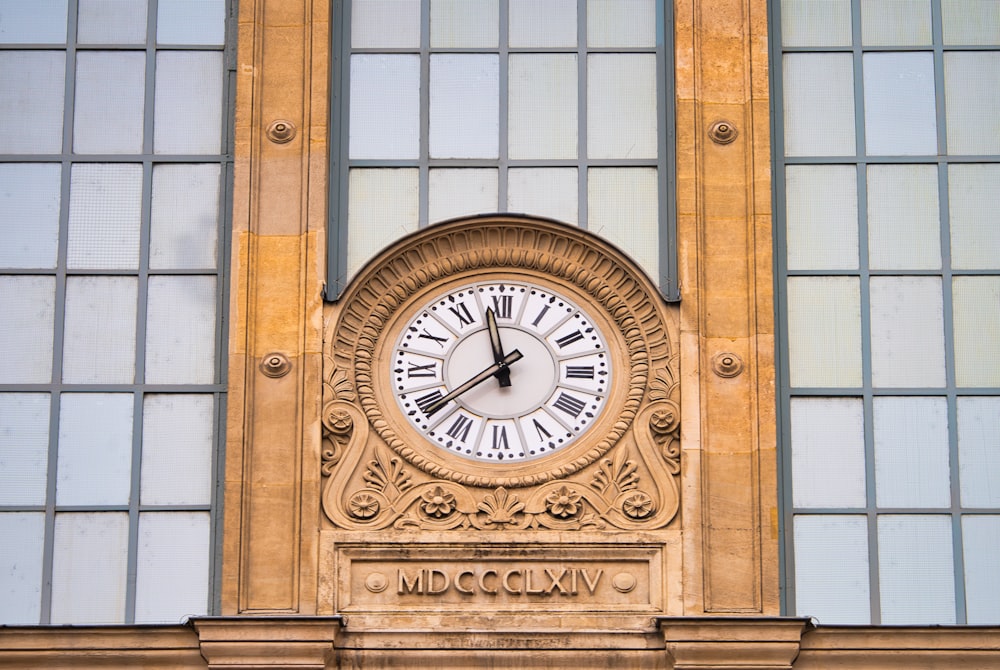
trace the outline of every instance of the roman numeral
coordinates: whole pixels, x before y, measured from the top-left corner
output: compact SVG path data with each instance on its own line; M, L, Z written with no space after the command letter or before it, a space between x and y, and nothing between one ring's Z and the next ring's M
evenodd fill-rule
M456 306L447 308L459 319L460 327L473 324L474 320L472 315L466 304L463 302L459 302Z
M533 424L540 440L543 440L547 438L551 438L552 434L548 432L544 426L537 419L533 419Z
M586 403L580 399L563 392L555 402L553 406L576 419L584 408Z
M502 449L506 450L510 449L508 441L507 430L506 426L500 426L494 425L492 432L492 449L497 450Z
M434 412L428 412L427 409L443 396L440 390L435 390L415 400L416 404L423 413L427 416L431 416Z
M569 378L594 379L595 374L594 366L566 366L566 377Z
M579 329L558 339L557 338L556 343L560 349L584 338L584 336Z
M420 365L410 362L407 371L407 377L409 378L436 377L436 362L431 363L424 365Z
M464 442L467 440L472 424L472 419L465 415L459 414L456 420L446 432L447 435L452 438Z
M418 338L428 339L433 341L437 343L440 347L444 348L444 344L448 339L444 337L439 337L429 333L425 327L419 335L418 333Z
M533 326L537 326L551 307L550 305L544 305L542 309L531 324Z
M494 311L497 318L502 318L509 319L512 315L512 296L508 295L502 295L500 296L492 296Z

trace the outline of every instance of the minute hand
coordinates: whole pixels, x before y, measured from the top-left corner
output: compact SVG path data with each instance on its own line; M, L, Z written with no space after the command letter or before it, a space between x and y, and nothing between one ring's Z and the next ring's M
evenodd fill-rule
M486 368L439 399L426 406L424 413L428 416L433 414L447 403L489 379L498 372L507 368L510 364L523 358L523 354L515 349L501 360Z

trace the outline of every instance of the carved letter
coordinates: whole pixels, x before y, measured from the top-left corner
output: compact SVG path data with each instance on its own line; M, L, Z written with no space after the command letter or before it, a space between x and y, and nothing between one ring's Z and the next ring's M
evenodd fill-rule
M545 572L551 581L549 586L545 591L546 594L550 594L555 588L558 588L561 595L567 595L568 593L561 583L561 579L566 575L567 569L563 568L556 577L551 570L546 568Z
M470 576L470 582L472 582L472 577L474 576L474 572L470 570L465 570L458 572L454 580L455 589L461 593L467 595L472 595L473 593L472 585L465 587L462 585L461 580L466 576Z
M599 569L592 582L587 569L581 569L579 570L583 575L584 579L592 596L594 594L599 581L603 574L603 569Z
M491 569L483 572L478 581L480 589L484 592L490 594L497 594L498 590L496 586L487 587L485 583L486 578L489 574L497 578L497 572Z
M398 587L397 592L400 596L406 593L414 593L423 594L423 570L418 570L412 581L408 579L403 570L398 570Z
M520 587L515 590L510 584L510 577L514 575L521 576L521 570L509 570L504 574L502 582L504 588L507 592L518 596L522 591Z
M450 579L442 570L432 569L427 572L428 576L426 594L438 594L446 592L450 585ZM435 576L440 576L443 581L441 588L434 588L434 580Z
M532 589L531 584L532 580L532 576L534 571L529 569L525 571L524 580L525 580L524 587L524 592L527 594L541 594L546 592L542 589Z

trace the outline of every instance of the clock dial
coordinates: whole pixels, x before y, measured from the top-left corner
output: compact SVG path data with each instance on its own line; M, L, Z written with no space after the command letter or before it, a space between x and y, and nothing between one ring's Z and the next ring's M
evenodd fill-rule
M546 287L523 282L490 281L461 285L426 301L401 329L392 353L391 379L397 404L410 424L435 446L476 462L518 462L543 457L570 446L596 422L605 408L613 372L607 342L593 318L573 300Z

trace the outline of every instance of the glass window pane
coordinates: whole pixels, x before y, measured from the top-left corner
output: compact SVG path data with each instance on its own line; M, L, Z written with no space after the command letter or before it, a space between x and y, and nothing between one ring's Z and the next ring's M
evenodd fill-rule
M1000 619L1000 574L997 570L997 549L1000 545L1000 516L989 516L967 515L962 518L963 540L963 549L965 569L966 602L967 624L996 624Z
M785 135L785 154L789 156L820 156L855 155L856 147L852 58L850 54L834 53L813 54L807 53L783 55L783 64Z
M953 268L972 269L1000 269L1000 227L997 223L997 212L1000 207L1000 164L953 164L948 166L948 184L952 263Z
M429 144L431 158L498 158L499 112L499 71L498 56L489 54L438 54L430 57L430 101Z
M23 51L0 51L0 89L5 93L0 98L0 153L60 153L62 148L63 110L65 73L65 52Z
M79 0L77 33L79 42L85 44L140 44L146 42L147 20L147 0Z
M65 624L101 624L124 623L127 568L128 514L116 512L58 513L55 519L52 586L52 623Z
M871 314L872 379L875 387L943 387L945 382L943 307L940 277L872 277L870 282Z
M819 516L795 515L794 520L795 581L796 598L795 609L798 616L814 616L823 624L866 624L870 623L868 545L867 520L862 516L824 515Z
M60 164L35 163L0 163L0 237L4 242L0 247L0 267L25 268L55 268L58 243L61 194L61 168Z
M577 168L510 168L508 172L508 194L507 211L523 213L530 212L534 215L553 218L558 221L573 224L578 224L579 188Z
M514 47L575 47L577 43L577 0L548 0L541 2L534 0L509 0L509 46Z
M512 54L509 65L509 157L513 159L552 158L576 158L578 143L578 67L576 54Z
M982 44L987 45L1000 45L1000 4L993 0L941 0L943 37L945 44L972 45Z
M587 61L587 153L590 158L655 158L657 154L657 134L656 69L655 56L651 54L591 54Z
M633 258L656 283L659 279L659 230L657 172L655 168L590 168L588 172L588 229L597 233L619 247Z
M587 17L588 47L655 47L656 31L656 12L654 0L587 0Z
M861 336L859 280L855 277L789 277L788 282L788 331L791 386L796 387L856 387L861 385Z
M151 394L144 397L141 476L141 504L149 505L210 504L212 490L212 456L214 425L214 400L212 395L170 394Z
M788 269L856 269L858 265L858 222L857 169L852 165L828 165L806 166L791 165L786 168L786 203L787 259Z
M221 149L223 56L221 52L157 52L154 125L154 153L199 154L218 154Z
M864 414L861 400L854 398L794 398L790 400L792 445L793 501L794 507L864 507L866 502L864 436Z
M931 41L931 9L929 0L862 0L861 8L863 41L866 46L877 46L929 45Z
M863 56L864 79L866 147L868 155L935 155L937 151L937 138L933 54L927 53L868 53Z
M139 241L141 218L143 169L141 164L76 164L72 166L68 231L67 264L70 268L93 269L137 269L139 261Z
M96 505L127 504L130 498L133 421L133 394L115 393L62 393L60 402L59 435L56 500L58 505Z
M947 516L910 515L881 515L878 520L879 572L882 624L947 624L956 622L951 518Z
M783 45L788 47L811 46L849 46L852 42L851 15L850 0L781 0L781 29Z
M149 265L153 269L186 269L215 268L217 255L220 181L221 167L217 164L189 165L162 164L154 166L152 182L152 202Z
M495 168L484 169L430 169L429 174L429 222L435 223L462 216L496 212L498 208L498 173Z
M418 222L418 169L351 169L349 175L349 219L351 223L348 238L348 276L352 275L377 252L403 235L416 230Z
M1000 277L977 277L967 276L953 278L953 305L956 384L961 387L987 387L1000 386L1000 329L996 328L1000 320Z
M944 76L948 148L949 154L983 155L1000 154L1000 136L996 124L1000 114L1000 52L945 52L944 57Z
M46 497L47 466L48 458L50 395L42 393L1 393L0 398L0 505L44 505ZM0 533L0 537L8 537Z
M51 381L52 372L55 278L50 276L0 276L0 313L3 317L0 321L0 351L18 353L5 356L5 362L0 368L0 383L47 383Z
M498 0L430 0L430 44L432 48L493 47L498 46L498 28L499 6Z
M353 48L418 48L420 44L420 0L367 0L363 2L352 2L351 7L351 42Z
M45 513L0 513L0 535L4 540L0 545L0 573L5 576L0 592L0 625L34 625L40 623Z
M148 383L190 383L209 384L215 381L216 315L216 278L212 276L155 276L149 278L146 337L145 376Z
M420 56L414 55L359 54L351 57L351 88L349 153L352 159L402 159L419 157L420 145Z
M157 41L161 44L180 44L223 45L225 38L226 0L158 0L157 33Z
M149 512L140 514L137 565L135 619L136 623L175 623L190 615L207 614L210 550L210 515L206 512Z
M951 505L948 423L946 399L937 397L875 397L873 407L876 489L877 504L881 507L940 507L947 508Z
M957 401L959 468L961 487L961 502L964 507L979 507L1000 508L1000 397L960 397ZM1000 547L998 542L994 547Z
M867 170L869 265L872 269L907 270L941 268L940 224L937 167L930 165L868 165Z
M134 277L107 277L80 276L67 278L65 315L63 363L63 381L70 383L133 383L134 378L137 284Z
M67 26L67 0L0 0L0 43L62 43L66 42ZM8 90L4 86L1 90Z
M141 153L143 141L143 118L146 56L144 52L109 52L81 51L77 56L73 147L75 153Z

